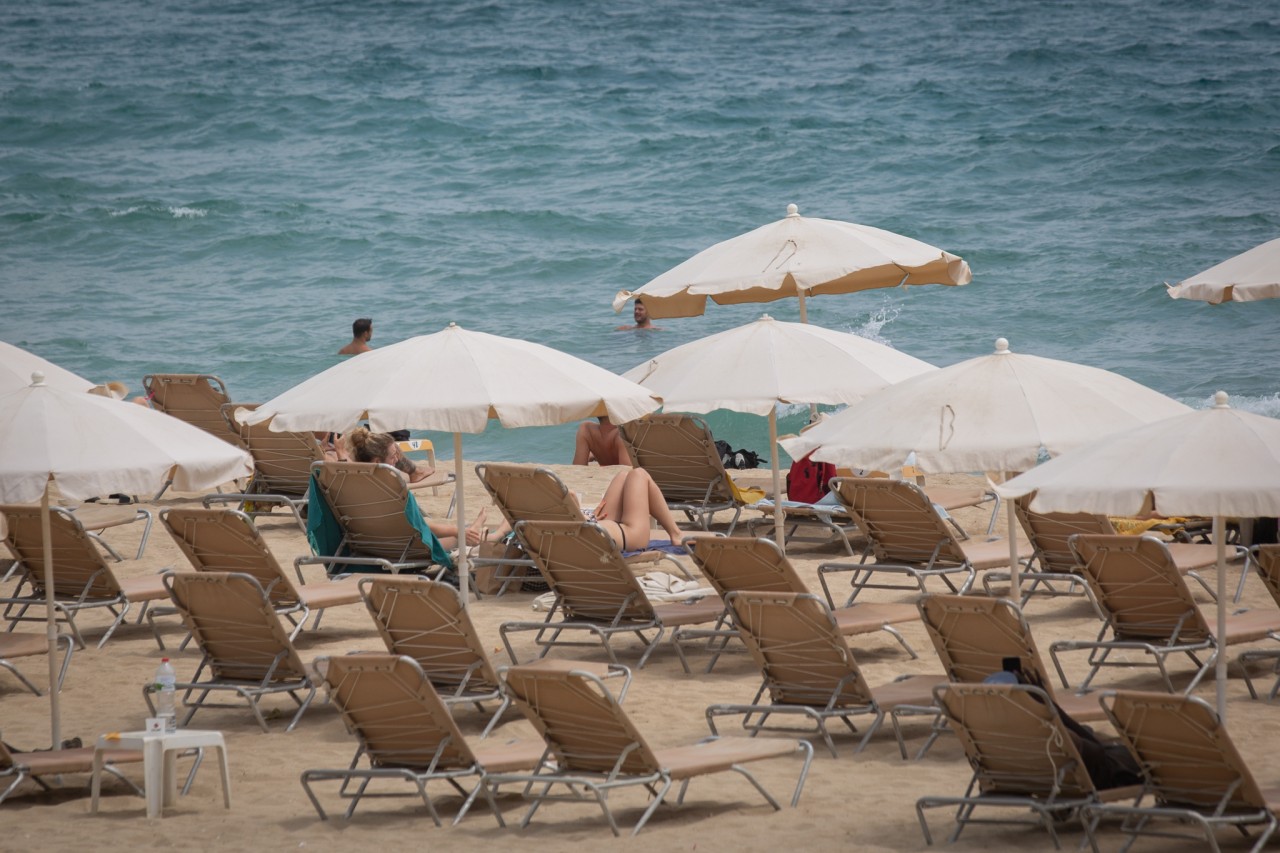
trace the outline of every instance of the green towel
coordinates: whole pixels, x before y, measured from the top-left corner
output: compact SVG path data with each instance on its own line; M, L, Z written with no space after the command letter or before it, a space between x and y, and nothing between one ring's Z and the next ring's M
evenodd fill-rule
M314 554L322 557L344 556L338 553L343 536L342 530L333 511L321 493L314 473L309 484L308 497L307 536ZM431 531L422 515L414 494L408 493L405 505L405 517L418 532L423 543L430 549L432 562L453 570L453 563L447 551ZM335 564L330 571L331 575L346 572L378 572L377 567L343 564Z

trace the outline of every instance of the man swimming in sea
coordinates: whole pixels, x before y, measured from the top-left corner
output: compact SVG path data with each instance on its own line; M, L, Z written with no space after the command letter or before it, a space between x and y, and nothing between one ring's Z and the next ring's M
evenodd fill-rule
M368 343L372 336L372 320L368 318L360 318L353 322L353 340L338 351L338 355L354 355L371 351L372 347Z
M661 327L657 327L652 325L646 308L641 298L636 298L634 302L633 314L635 325L628 325L618 326L615 330L662 330Z

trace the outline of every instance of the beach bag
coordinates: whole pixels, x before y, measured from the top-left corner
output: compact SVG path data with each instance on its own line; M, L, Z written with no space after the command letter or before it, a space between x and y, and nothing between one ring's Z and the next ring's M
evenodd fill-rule
M720 456L723 467L727 469L753 469L759 467L759 456L755 452L743 449L735 450L726 442L721 440L716 440L715 444L717 451Z
M806 503L815 503L829 493L831 480L836 476L836 467L831 463L816 462L811 459L811 453L793 463L786 477L786 491L788 500Z
M535 567L491 564L478 566L473 572L473 587L480 595L496 595L509 577L522 577L528 579L521 581L512 581L508 587L508 591L544 591L548 588L540 572ZM494 558L510 560L528 559L528 555L513 537L497 540L482 541L477 547L477 558Z

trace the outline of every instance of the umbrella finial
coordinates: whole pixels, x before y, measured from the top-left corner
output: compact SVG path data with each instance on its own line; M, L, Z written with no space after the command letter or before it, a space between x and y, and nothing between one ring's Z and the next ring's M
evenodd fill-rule
M995 341L995 354L1000 355L1004 355L1009 353L1009 343L1006 338L1000 337Z
M1214 408L1223 409L1230 408L1228 401L1229 397L1227 392L1219 390L1214 395Z
M46 384L45 379L45 374L41 371L34 371L31 376L33 386L43 386Z
M793 203L787 205L787 217L799 217L798 206Z
M767 313L763 313L759 319L759 321L771 321L773 320L772 316Z

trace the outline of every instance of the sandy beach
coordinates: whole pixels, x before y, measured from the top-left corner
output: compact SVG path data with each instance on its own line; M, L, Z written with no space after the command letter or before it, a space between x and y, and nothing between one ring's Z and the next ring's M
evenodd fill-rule
M509 827L503 830L479 804L458 827L437 828L415 800L366 800L351 820L319 821L297 780L304 768L347 766L356 747L333 707L318 701L291 734L283 731L292 707L284 699L266 701L280 712L270 733L261 732L247 708L202 710L190 726L223 731L229 748L233 809L225 811L213 761L202 767L191 792L157 822L145 819L145 801L109 780L99 815L88 814L87 777L66 777L66 787L45 795L28 782L4 804L3 850L133 850L145 845L172 844L195 850L400 849L562 851L583 844L642 850L781 850L799 841L812 849L919 850L925 847L913 807L919 795L962 793L971 776L956 738L945 735L922 761L903 761L887 724L859 756L854 736L836 734L839 757L833 760L819 744L800 806L773 812L740 776L725 774L695 781L683 806L661 808L638 837L614 839L595 804L550 804L523 830L514 827L524 810L519 794L507 793L499 800ZM76 652L62 696L63 735L92 743L99 733L140 729L146 712L140 691L162 657L146 625L125 624L101 651L93 646L108 620L87 612L79 618L91 648ZM673 650L660 648L636 677L624 706L654 746L689 743L708 734L703 712L709 703L750 701L760 676L740 646L709 674L685 675ZM1242 679L1233 677L1228 688L1230 731L1264 787L1271 782L1277 720L1273 705L1249 700ZM856 637L852 645L871 685L902 675L940 673L941 666L921 624L901 626L920 658L912 661L886 633ZM318 630L305 630L295 642L303 658L384 649L363 606L331 608ZM20 748L43 747L49 740L48 699L32 696L10 675L0 674L3 739ZM1099 624L1084 600L1037 598L1026 611L1043 655L1055 639L1094 636ZM533 618L529 593L476 601L471 613L497 664L506 662L497 631L502 621ZM1049 837L1037 828L973 826L952 849L1053 849ZM178 548L157 522L144 558L118 564L120 576L141 576L168 568L191 570ZM260 520L260 527L282 564L308 551L303 535L288 516ZM587 501L595 500L617 468L550 466ZM790 549L794 564L817 593L817 564L843 558L837 545L801 544ZM787 759L755 764L761 782L785 803L800 762ZM200 657L195 647L176 651L183 630L170 618L162 629L180 679L192 676ZM612 802L627 826L639 816L645 798L638 791L623 791ZM1157 676L1104 673L1101 684L1158 689ZM491 736L500 739L533 737L533 727L514 713ZM109 530L105 537L124 554L136 547L140 524ZM989 511L983 507L955 513L970 532L981 537ZM1252 579L1240 607L1275 608L1259 581ZM469 514L489 502L469 466L466 499ZM455 715L464 733L478 738L486 717L463 709ZM922 745L928 724L908 721L905 731L912 751ZM38 685L46 685L43 657L19 662ZM443 516L449 495L419 496L427 512ZM950 831L950 813L938 809L930 814L935 838ZM642 649L625 638L617 645L621 662L634 664ZM150 508L195 504L199 496L169 494ZM909 594L870 591L868 601L908 601ZM340 809L335 785L320 791L327 808ZM1082 655L1067 659L1069 675L1077 681L1083 673ZM1122 838L1103 829L1101 849L1118 849ZM460 798L445 796L437 804L450 819ZM933 484L965 483L974 479L958 475L930 479ZM1222 833L1225 849L1244 849L1242 838ZM1079 830L1067 827L1063 847L1080 842ZM1187 681L1190 665L1174 662L1175 677ZM1199 843L1164 844L1161 849L1199 849ZM583 659L604 660L603 652L579 651ZM707 658L695 650L691 662L698 671ZM1196 692L1212 698L1211 677ZM1158 849L1149 840L1138 849Z

